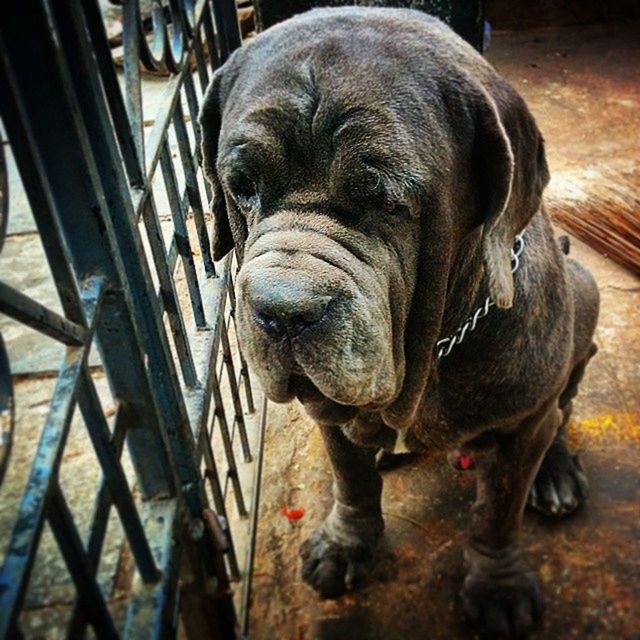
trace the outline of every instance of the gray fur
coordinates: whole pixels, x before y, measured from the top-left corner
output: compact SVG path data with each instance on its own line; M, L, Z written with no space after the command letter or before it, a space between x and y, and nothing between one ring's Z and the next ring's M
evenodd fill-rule
M380 505L381 482L373 459L378 448L390 448L400 428L413 449L462 447L476 453L479 497L472 510L463 601L467 612L487 634L524 634L542 608L536 579L519 558L517 539L527 495L536 475L534 506L550 514L574 510L586 496L586 481L579 463L568 454L564 434L576 385L589 358L598 310L597 287L587 272L560 252L541 202L549 178L542 137L523 100L487 62L438 20L409 10L351 8L314 10L270 29L236 52L212 80L201 115L204 167L214 191L215 256L219 259L235 246L241 265L237 280L239 333L242 347L270 398L281 403L297 396L321 427L334 469L336 503L328 520L303 548L305 580L329 597L353 586L358 565L371 556L383 527ZM498 304L471 336L438 363L433 355L436 340L453 332L488 294ZM514 279L508 259L515 235L524 231L526 246Z

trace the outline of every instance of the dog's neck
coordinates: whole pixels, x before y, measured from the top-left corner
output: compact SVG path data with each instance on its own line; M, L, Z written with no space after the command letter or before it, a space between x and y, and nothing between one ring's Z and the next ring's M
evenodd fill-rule
M483 263L481 246L482 230L478 228L464 239L454 260L451 271L440 336L441 338L452 334L486 298L488 294L488 285Z

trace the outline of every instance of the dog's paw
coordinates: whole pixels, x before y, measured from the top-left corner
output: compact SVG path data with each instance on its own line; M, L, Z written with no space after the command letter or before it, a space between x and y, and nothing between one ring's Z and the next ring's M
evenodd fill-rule
M554 442L547 452L530 491L528 501L529 505L546 515L560 516L570 514L580 507L585 502L588 492L588 481L577 455L571 455L563 443Z
M465 614L475 626L481 638L514 640L526 637L542 615L544 607L543 598L537 577L531 571L524 571L497 578L477 576L471 573L466 577L461 595Z
M335 541L322 526L311 534L309 539L301 546L300 553L303 561L302 576L305 581L325 598L334 598L355 587L363 565L373 558L373 549L364 545L346 546Z

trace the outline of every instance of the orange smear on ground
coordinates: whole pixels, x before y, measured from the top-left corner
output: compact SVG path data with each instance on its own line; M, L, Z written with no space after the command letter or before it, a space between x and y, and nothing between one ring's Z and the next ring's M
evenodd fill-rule
M611 442L620 442L640 444L640 412L620 412L622 413L602 414L577 422L571 421L568 428L569 444L573 447L596 444L605 444Z

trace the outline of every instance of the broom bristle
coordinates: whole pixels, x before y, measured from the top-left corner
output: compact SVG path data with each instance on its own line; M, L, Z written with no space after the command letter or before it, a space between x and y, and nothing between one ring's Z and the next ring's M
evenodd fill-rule
M547 199L547 206L553 220L565 229L597 250L640 276L640 174L617 174L606 179L599 179L597 185L592 184L585 198L566 198L552 190Z

